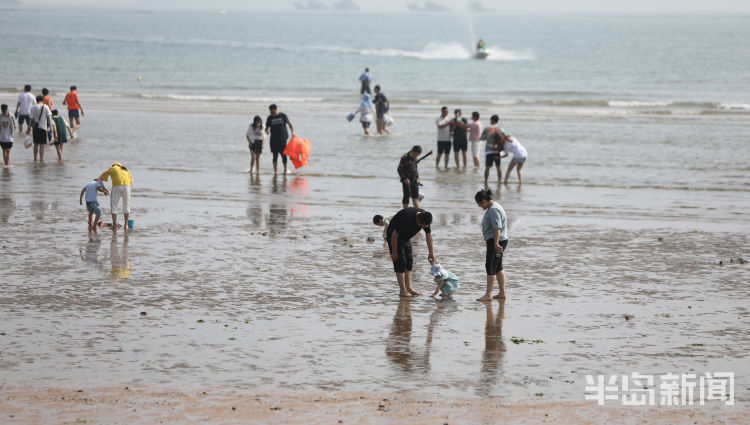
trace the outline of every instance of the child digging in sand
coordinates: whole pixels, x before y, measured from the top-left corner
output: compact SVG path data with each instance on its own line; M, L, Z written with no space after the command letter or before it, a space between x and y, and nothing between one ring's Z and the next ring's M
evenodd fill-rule
M382 235L384 239L386 239L387 229L389 223L391 219L391 216L383 217L384 216L378 214L373 217L373 223L378 226L383 226L383 231Z
M102 213L100 206L97 200L97 191L101 192L108 196L108 190L104 187L102 182L97 179L94 180L86 184L80 193L79 204L83 205L83 198L85 193L86 205L88 212L88 230L96 232L97 227ZM96 216L92 224L92 215Z
M435 279L437 285L435 291L431 296L435 297L440 290L440 297L452 298L452 295L459 289L459 280L453 273L442 268L442 266L438 263L434 263L431 268L430 273Z

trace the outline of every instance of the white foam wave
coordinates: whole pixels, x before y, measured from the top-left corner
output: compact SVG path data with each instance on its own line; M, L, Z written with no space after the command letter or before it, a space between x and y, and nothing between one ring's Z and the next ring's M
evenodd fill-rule
M531 50L521 50L517 51L511 50L506 50L495 47L488 47L489 56L485 60L498 61L518 61L535 60L536 58L534 54Z
M391 57L408 57L427 60L465 60L473 58L473 52L460 43L456 42L443 43L439 42L429 42L422 50L418 51L395 49L364 49L359 52L364 55ZM489 53L487 60L503 61L524 60L532 60L536 58L530 50L517 51L507 50L492 47L488 49ZM345 53L348 49L342 49Z
M723 103L719 104L719 109L730 110L750 110L750 104L746 104L726 103Z
M650 101L642 101L620 100L612 100L608 102L608 106L613 107L660 107L672 105L672 102Z
M325 98L321 97L312 98L298 97L248 97L223 96L205 95L164 94L155 94L143 93L138 96L144 99L161 99L185 101L229 102L275 102L294 103L317 102L325 100Z
M513 105L519 104L520 102L516 100L492 100L491 103L493 104L502 106Z

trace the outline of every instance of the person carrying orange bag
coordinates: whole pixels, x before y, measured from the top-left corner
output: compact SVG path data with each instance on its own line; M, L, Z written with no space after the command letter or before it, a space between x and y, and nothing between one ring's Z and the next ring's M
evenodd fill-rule
M308 165L307 159L310 152L310 143L308 139L303 139L294 134L293 134L285 149L284 148L283 154L289 156L295 168L296 169Z

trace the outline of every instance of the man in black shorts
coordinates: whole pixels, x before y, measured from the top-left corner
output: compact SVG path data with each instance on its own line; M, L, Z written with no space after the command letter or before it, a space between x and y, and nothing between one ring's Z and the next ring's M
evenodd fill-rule
M384 93L382 93L380 86L376 85L374 89L375 96L373 101L376 107L376 112L377 118L376 122L378 135L384 133L390 135L387 125L385 121L385 116L389 110L389 103L388 99Z
M436 159L436 167L439 168L440 159L443 153L445 153L445 167L448 168L449 156L451 149L451 121L448 117L448 107L444 105L441 109L441 115L436 119L437 133L437 143L438 153Z
M469 128L468 121L464 118L462 118L462 113L460 109L456 109L454 112L455 117L451 122L451 130L453 138L453 148L455 159L456 167L459 168L459 151L462 152L463 162L463 167L466 168L467 158L467 148L468 144L467 131Z
M430 264L434 263L433 239L431 233L430 225L432 221L431 213L422 209L413 207L403 209L393 216L388 226L386 237L400 290L400 297L408 297L422 295L411 287L413 262L411 238L424 228L428 252L428 260Z
M266 134L270 134L270 139L269 143L273 157L274 176L277 174L277 158L280 153L283 163L284 175L287 175L287 156L283 154L289 135L286 128L287 124L292 134L294 133L292 124L284 113L279 112L276 104L271 104L269 107L270 114L267 118L266 123Z
M410 197L414 207L419 208L419 185L418 164L417 159L422 150L421 146L415 145L411 150L402 156L397 169L402 185L403 195L402 202L403 208L408 208Z

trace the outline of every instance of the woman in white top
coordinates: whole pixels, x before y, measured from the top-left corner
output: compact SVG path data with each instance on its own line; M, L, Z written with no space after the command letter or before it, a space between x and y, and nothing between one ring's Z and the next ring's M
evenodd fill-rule
M522 182L522 168L527 158L527 151L513 136L507 135L504 140L504 146L505 156L512 153L513 156L509 165L508 166L505 176L504 184L507 184L509 176L514 167L517 169L517 173L520 185Z
M260 168L259 163L265 139L265 134L262 120L260 116L255 116L252 123L247 130L246 137L251 154L250 173L252 173L255 166L256 174L259 174L259 170Z
M371 95L368 93L364 93L363 100L358 109L354 114L360 114L360 121L362 125L365 135L369 135L370 133L369 129L370 125L374 118L375 114L375 106L371 99Z

